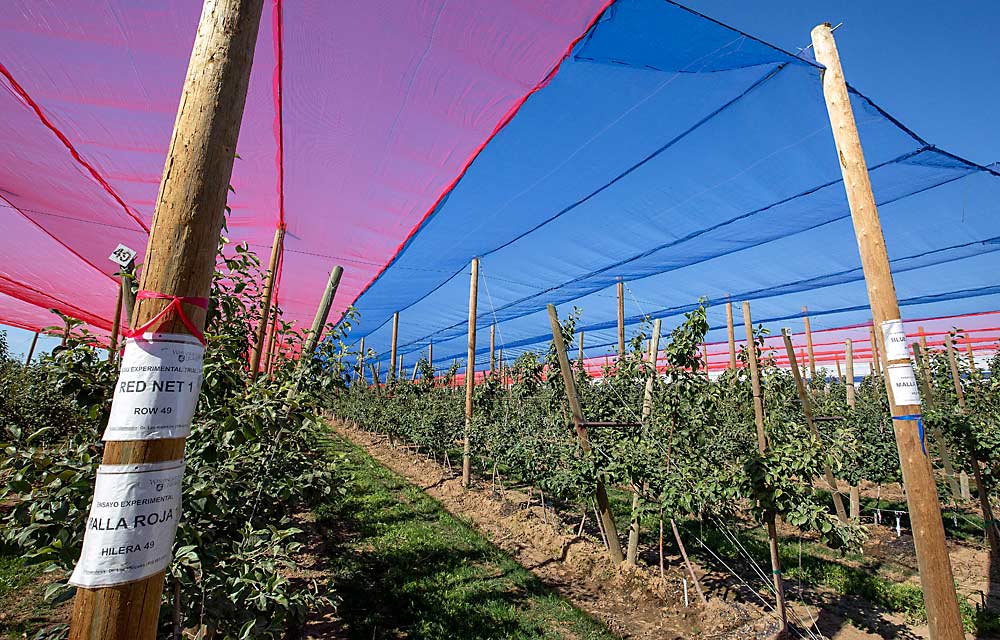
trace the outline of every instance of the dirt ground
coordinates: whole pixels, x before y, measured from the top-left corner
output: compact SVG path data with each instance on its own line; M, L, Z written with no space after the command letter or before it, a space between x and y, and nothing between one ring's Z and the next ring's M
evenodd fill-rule
M543 519L541 505L523 492L506 490L500 495L488 481L465 491L458 477L408 447L392 446L385 438L336 422L334 429L363 448L380 462L417 485L454 515L465 520L563 596L602 622L622 638L770 638L778 627L770 609L737 584L731 575L696 569L710 601L702 607L692 587L689 608L684 605L682 580L685 575L680 557L670 558L665 576L661 579L658 568L643 564L631 569L612 568L591 515L589 530L577 537L578 522L556 522L550 510ZM873 609L865 600L812 591L804 596L811 604L803 603L794 585L789 583L790 620L796 623L803 638L808 628L832 640L856 640L872 638L927 639L927 626L911 626L901 616ZM891 539L880 533L872 539L872 553L881 553L886 561L900 566L900 580L917 580L906 575L906 563L914 564L912 542L890 533ZM953 559L962 587L982 580L985 558L980 550L957 545Z

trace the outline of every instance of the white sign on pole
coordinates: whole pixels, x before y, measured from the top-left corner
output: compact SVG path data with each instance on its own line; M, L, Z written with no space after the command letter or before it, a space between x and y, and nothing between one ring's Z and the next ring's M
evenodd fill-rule
M900 405L919 405L921 401L917 383L912 365L908 363L888 365L887 370L888 376L892 390L895 404Z
M181 483L184 467L184 461L170 461L161 463L122 465L103 465L98 469L93 502L87 520L81 556L70 579L70 584L83 587L109 586L140 580L164 570L173 558L172 547L181 510Z
M140 338L130 339L126 342L118 381L115 390L108 426L104 434L103 440L146 440L187 437L201 388L204 346L193 337L182 334L154 334Z
M109 260L118 264L124 268L131 262L132 262L137 254L137 252L123 244L118 244L115 249L109 257Z
M881 323L881 328L886 355L886 360L890 361L897 360L909 359L909 355L906 336L901 318L887 321Z

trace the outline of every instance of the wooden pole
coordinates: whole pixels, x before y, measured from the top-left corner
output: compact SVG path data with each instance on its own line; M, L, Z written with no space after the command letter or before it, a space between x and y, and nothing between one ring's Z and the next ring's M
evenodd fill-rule
M656 375L659 339L662 325L662 320L658 318L654 320L647 359L652 371L646 381L644 392L641 417L641 421L645 423L649 418L652 408L652 397ZM640 492L637 486L633 488L632 512L633 516L631 522L626 555L626 563L633 566L636 564L640 531L640 519L637 514L639 506Z
M617 286L617 319L618 341L618 352L619 358L625 354L625 339L624 316L624 283L619 279Z
M578 334L578 359L582 366L584 362L585 358L584 353L584 332L580 331Z
M930 459L925 454L918 421L904 416L920 415L920 401L897 404L893 390L897 389L902 398L913 377L912 366L907 353L895 353L886 360L891 367L886 382L902 469L930 632L932 640L962 640L964 635ZM817 61L826 68L820 74L858 243L874 321L881 328L891 329L901 319L881 226L842 68L830 24L822 24L812 30L812 40Z
M124 288L120 284L117 290L116 304L109 344L108 361L115 359L118 348L118 341L120 329L122 308L123 304L123 292Z
M803 305L802 310L803 314L804 328L806 336L808 359L809 365L810 377L815 383L816 377L816 365L811 328L810 320L807 307Z
M490 375L493 375L496 368L496 360L495 356L496 352L495 341L495 333L496 325L491 323L490 330Z
M266 276L263 294L261 315L257 328L256 339L250 362L250 379L254 380L258 374L265 345L265 334L267 330L271 313L271 305L274 287L277 277L277 268L282 248L285 229L283 224L279 224L275 231L270 256L268 270Z
M791 368L790 367L807 425L815 438L819 438L818 430L815 424L810 400L803 380L798 367L794 362L794 349L789 329L783 329L782 333ZM844 506L842 498L831 470L828 465L824 463L824 477L833 494L835 510L839 519L845 523L849 520Z
M322 298L315 314L309 334L306 339L300 357L299 365L300 369L304 362L311 360L328 318L331 307L343 273L343 266L337 265L332 269Z
M209 296L239 130L243 114L263 0L206 0L202 12L159 191L146 256L141 289L171 296L202 297ZM161 572L126 584L94 588L77 588L71 617L69 637L73 640L151 640L155 639L165 573ZM109 441L104 446L103 465L152 463L182 460L185 438L157 440ZM138 301L133 326L144 325L174 301L149 298ZM182 303L184 313L196 329L203 330L206 311L194 304ZM159 326L160 331L185 334L189 332L175 310Z
M928 347L925 330L923 326L918 326L919 340L921 349L925 358L929 356L929 352Z
M472 425L475 372L476 333L479 262L479 257L472 259L471 266L471 272L468 323L468 337L465 385L466 389L465 406L465 425L463 441L463 464L462 483L463 487L469 487L471 483L470 433Z
M843 380L843 374L840 361L839 362L839 358L838 357L835 361L836 369L837 373L837 377L839 380Z
M967 350L967 354L970 370L970 374L976 373L977 369L974 356L973 347L971 342L967 337L966 346Z
M391 349L388 378L387 376L387 384L392 377L396 376L397 364L398 328L399 326L399 313L398 311L394 313L392 323L391 345Z
M428 362L431 369L433 369L434 358L433 357L433 342L428 342Z
M585 455L592 455L588 432L583 415L567 353L560 322L554 305L548 303L547 307L553 335L553 341L558 358L573 422L581 448ZM624 559L616 526L606 491L602 480L598 477L596 485L596 500L601 523L606 533L610 558L616 564L620 564Z
M768 447L764 425L763 404L755 341L749 303L745 300L742 304L742 309L747 339L747 349L750 372L754 412L759 452L763 455ZM787 618L785 607L783 584L777 538L775 519L775 514L767 510L765 517L768 533L773 582L776 598L776 609L780 622L779 635L787 632ZM793 352L790 362L794 367L795 360Z
M733 307L732 302L727 302L725 307L726 311L727 330L728 336L729 358L729 368L734 371L737 367L737 354L735 338L735 333L733 315Z
M39 332L37 330L34 334L25 362L26 365L30 364L38 341L39 336Z

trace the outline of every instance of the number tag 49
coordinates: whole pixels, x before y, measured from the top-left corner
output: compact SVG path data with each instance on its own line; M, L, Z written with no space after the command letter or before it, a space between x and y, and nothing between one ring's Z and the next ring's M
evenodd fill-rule
M123 244L118 244L115 249L109 257L109 260L118 264L123 268L128 266L128 264L132 262L137 254L137 252Z

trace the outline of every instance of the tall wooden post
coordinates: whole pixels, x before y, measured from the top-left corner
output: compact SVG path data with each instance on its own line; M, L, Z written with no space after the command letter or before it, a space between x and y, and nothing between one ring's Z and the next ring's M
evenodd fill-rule
M908 392L914 376L904 341L902 352L893 342L894 353L888 355L887 388L906 491L931 638L935 640L961 640L964 635L935 484L929 458L925 455L918 420L908 418L921 414L919 398ZM822 73L822 84L857 238L874 321L883 331L901 331L900 314L881 226L842 68L830 25L823 23L812 30L812 40L817 61L825 67ZM897 403L895 395L908 399L905 404Z
M794 349L789 329L783 329L782 334L790 364L791 370L807 425L814 437L819 438L819 433L814 421L810 399L798 367L794 361ZM836 481L829 466L824 463L824 477L833 494L835 510L840 521L846 523L848 518Z
M658 347L662 324L662 320L658 318L654 320L647 359L652 371L646 381L643 399L641 419L644 424L648 420L652 409L652 397L657 369ZM630 565L636 565L640 530L640 519L637 514L638 513L640 492L637 486L633 488L632 511L633 515L630 527L626 558L626 563Z
M147 250L141 289L169 296L203 298L209 295L240 125L242 118L263 0L205 0L163 174ZM152 640L156 634L164 576L163 571L125 584L77 589L68 636L73 640ZM108 441L104 447L103 465L118 465L179 461L183 458L185 438L152 440ZM177 300L146 298L139 300L133 325L143 326L170 305L175 305L158 330L180 334L190 333L177 312ZM198 331L204 328L206 312L199 304L180 303L183 312Z
M40 332L36 331L34 334L25 362L26 365L30 364L37 344Z
M386 382L388 383L392 377L396 375L397 365L398 328L399 326L399 313L398 311L394 313L392 323L391 346L389 369Z
M843 378L843 374L840 361L838 357L835 361L836 370L837 372L837 376L838 380L842 380Z
M618 352L619 358L625 354L625 350L624 305L624 285L623 281L619 279L617 286L617 319L618 341Z
M118 348L118 341L120 329L123 300L123 286L120 285L117 289L116 305L109 344L108 360L110 361L115 358Z
M328 318L331 307L343 273L343 266L337 265L332 269L322 298L315 314L309 335L306 337L300 357L298 367L300 369L311 360Z
M810 320L807 307L803 306L802 308L805 334L806 338L810 377L815 383L816 377L816 365L811 328Z
M496 362L495 331L496 327L495 323L490 325L490 375L493 376L496 366Z
M734 371L737 367L737 353L735 339L735 333L733 315L733 307L732 302L727 302L725 307L726 311L727 330L729 353L729 368Z
M428 342L428 358L429 368L433 369L434 360L433 355L433 342Z
M759 451L762 455L766 452L767 442L764 426L763 403L755 342L749 302L743 301L742 309L747 339L747 349L751 380L755 421ZM780 622L779 635L787 630L787 624L780 559L779 555L775 519L775 513L768 511L765 516L768 533L773 582L776 595L776 609ZM790 365L795 366L794 352L790 358Z
M591 455L591 447L587 428L580 404L562 333L562 329L554 305L548 303L547 307L553 335L553 341L559 361L572 419L581 447L585 455ZM624 559L614 518L603 481L598 477L595 496L601 522L608 540L609 554L614 564L620 564Z
M929 357L929 353L925 330L923 326L918 326L919 340L921 349L925 358Z
M967 354L970 370L970 374L975 374L977 371L977 367L975 362L975 358L972 344L970 339L967 336L966 341Z
M465 407L465 425L463 443L463 467L462 484L466 487L470 486L471 480L470 434L472 425L475 372L476 333L479 262L479 257L472 259L471 266L470 295L469 300L467 358L465 381L466 390Z
M255 343L250 362L250 376L251 380L255 379L259 370L263 351L265 347L265 334L269 324L268 320L271 316L271 305L274 287L277 276L277 268L282 249L285 229L283 224L279 224L274 235L266 278L264 287L260 320L258 324Z
M578 359L582 367L585 359L584 352L584 331L579 331L578 336Z

